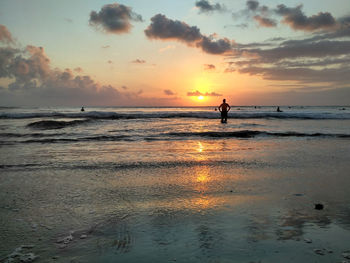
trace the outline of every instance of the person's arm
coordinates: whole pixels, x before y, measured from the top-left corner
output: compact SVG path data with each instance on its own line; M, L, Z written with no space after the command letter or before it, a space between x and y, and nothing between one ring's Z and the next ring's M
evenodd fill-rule
M222 103L218 108L219 111L222 112L221 107L222 107Z

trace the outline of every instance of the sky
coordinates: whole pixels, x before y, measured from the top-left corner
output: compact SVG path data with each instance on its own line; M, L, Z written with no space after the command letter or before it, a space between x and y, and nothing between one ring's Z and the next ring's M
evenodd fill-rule
M0 5L0 106L193 106L218 105L224 97L232 105L350 105L350 9L349 0L310 0L306 1L282 0L154 0L150 1L136 0L114 2L101 0L1 0Z

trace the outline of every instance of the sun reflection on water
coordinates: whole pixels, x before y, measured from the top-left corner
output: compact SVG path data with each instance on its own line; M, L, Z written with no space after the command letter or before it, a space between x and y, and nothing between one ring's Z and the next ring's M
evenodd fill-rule
M201 142L198 142L198 146L197 151L200 153L202 153L204 148Z

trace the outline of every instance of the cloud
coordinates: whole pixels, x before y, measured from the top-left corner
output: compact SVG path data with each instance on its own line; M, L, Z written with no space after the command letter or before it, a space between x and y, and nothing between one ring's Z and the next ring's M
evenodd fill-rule
M265 17L259 16L261 15L257 15L253 17L255 18L254 19L258 22L260 26L265 27L276 27L277 25L276 21L272 19Z
M142 64L146 63L146 61L141 59L137 59L130 62L133 63L138 64Z
M215 92L213 92L207 93L209 92L204 93L200 92L197 90L192 92L187 92L187 96L197 96L195 97L200 96L213 96L215 97L222 96L222 94L219 94Z
M290 80L305 83L327 83L344 84L348 84L348 77L350 74L350 67L317 69L302 67L289 68L287 67L268 67L270 68L262 67L258 67L250 66L252 67L247 67L237 70L241 73L245 73L251 75L257 75L262 77L268 80Z
M0 42L2 42L6 44L13 44L14 42L14 41L11 34L8 30L6 26L0 24Z
M172 91L168 89L165 90L163 90L164 94L169 96L173 96L177 94Z
M174 45L169 45L163 48L159 49L159 52L162 53L168 50L174 49L177 47Z
M252 18L258 22L260 26L267 27L274 27L278 25L273 16L282 16L282 23L289 25L292 29L310 32L315 32L323 30L334 30L340 25L340 21L338 21L328 12L320 12L317 14L309 16L306 16L302 10L303 5L299 5L295 7L287 7L286 5L282 4L277 5L276 8L269 8L268 6L260 5L259 1L255 0L248 0L246 3L246 9L242 10L239 12L233 13L233 16L244 16L248 19Z
M142 92L122 92L110 85L101 85L88 75L79 75L82 69L78 67L73 70L68 69L62 70L51 67L51 62L49 58L46 54L43 47L38 47L29 45L24 48L0 47L0 78L5 78L9 80L7 87L0 88L0 104L5 105L109 105L124 105L148 103L147 100L140 96Z
M229 52L232 51L232 43L229 39L225 38L216 40L210 37L203 36L201 41L196 45L200 47L201 47L204 52L211 54L224 54Z
M200 1L196 1L195 5L198 9L199 8L200 13L208 13L216 11L225 11L225 7L224 6L219 4L220 3L212 4L206 0L198 0Z
M326 32L322 32L321 30L321 34L316 35L313 39L314 40L325 39L342 38L346 38L350 37L350 16L346 16L338 19L337 20L337 26L333 28L330 28L333 30L329 30Z
M211 64L204 64L204 69L207 70L215 70L216 69L215 65Z
M34 87L37 85L35 80L40 79L41 81L45 81L49 78L50 72L50 60L46 55L42 47L37 47L29 45L23 50L13 50L9 54L7 49L0 50L1 63L0 67L5 69L5 74L0 74L0 77L15 78L15 82L10 84L9 87L19 89L17 88ZM29 57L24 57L20 55L22 52L27 54ZM5 60L1 59L5 57L7 58Z
M248 24L246 23L240 23L242 24L237 24L232 26L239 28L244 29L248 28ZM225 26L224 28L228 27L229 26Z
M287 39L280 37L275 37L273 38L268 39L268 41L273 41L271 42L279 41L277 42L282 41L286 40Z
M259 2L254 0L248 0L246 3L248 10L252 11L256 11L257 10L259 6Z
M312 32L312 35L303 39L295 40L287 40L279 38L272 39L259 43L235 44L235 49L231 56L227 58L228 66L224 72L236 72L258 76L264 79L273 80L283 80L294 81L300 83L324 83L324 85L333 85L333 87L341 87L349 83L350 68L349 64L350 60L350 16L343 17L336 20L336 26L332 26L334 17L330 23L325 23L320 20L315 19L316 16L307 18L301 11L301 6L294 8L288 8L282 5L278 5L279 9L282 16L294 18L294 22L293 26L297 26L307 32ZM302 17L305 23L303 24L296 22L298 17ZM318 19L324 16L318 15Z
M270 9L266 6L265 5L261 6L259 2L255 0L248 0L246 3L247 9L240 12L243 14L249 17L252 15L250 14L260 14L265 16L269 14L270 13Z
M307 17L302 11L302 5L298 5L297 7L293 8L286 7L284 4L279 4L275 10L276 14L283 16L283 22L288 25L295 30L312 31L317 31L317 30L333 28L337 25L336 21L332 15L328 12L320 12L316 15L311 15L313 16Z
M260 56L262 61L273 62L288 58L290 59L310 57L317 57L315 58L330 56L336 56L345 55L350 53L350 41L325 40L313 42L309 42L306 38L305 40L293 41L286 41L282 43L280 47L269 49L254 49L249 52L255 53Z
M202 36L198 27L194 26L190 26L183 22L176 20L172 20L161 14L158 14L151 18L152 22L145 31L146 36L151 39L172 40L170 39L181 41L190 44L200 40Z
M200 48L205 52L211 54L224 54L232 51L232 41L226 38L220 39L215 39L214 35L207 37L209 36L202 35L199 28L195 26L190 26L183 22L176 20L172 20L161 14L158 14L151 18L151 23L145 31L146 36L151 39L170 40L174 40L186 43L187 45Z
M99 12L93 11L90 14L90 19L89 21L90 25L102 30L108 33L120 34L129 32L132 26L130 21L138 22L143 21L141 16L133 12L131 8L121 4L115 3L113 4L108 4L103 6Z

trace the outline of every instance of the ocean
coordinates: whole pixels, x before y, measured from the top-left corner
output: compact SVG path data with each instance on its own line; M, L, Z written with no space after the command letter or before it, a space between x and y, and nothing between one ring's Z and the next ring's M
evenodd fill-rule
M39 107L35 108L13 107L0 107L0 262L19 262L20 258L32 256L36 262L279 262L282 257L284 262L326 262L341 260L348 251L350 223L349 191L350 151L350 106L313 107L307 106L280 107L283 112L276 112L276 107L262 106L238 106L231 109L227 123L221 124L219 112L212 107L86 107L84 112L72 107ZM325 206L322 212L313 208L318 202Z

